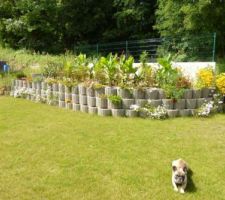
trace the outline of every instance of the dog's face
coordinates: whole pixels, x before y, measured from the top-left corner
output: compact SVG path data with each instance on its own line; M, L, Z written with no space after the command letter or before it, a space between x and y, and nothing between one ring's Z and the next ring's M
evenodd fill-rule
M187 166L185 162L183 160L179 159L180 160L176 160L172 162L172 167L173 179L176 184L183 184L186 179L187 171Z

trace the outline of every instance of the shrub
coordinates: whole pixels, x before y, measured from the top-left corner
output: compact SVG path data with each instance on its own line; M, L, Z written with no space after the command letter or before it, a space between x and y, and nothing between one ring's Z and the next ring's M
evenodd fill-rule
M119 96L115 95L110 95L108 98L112 104L117 105L121 104L122 100L123 99Z
M216 77L216 81L214 82L216 82L216 86L219 92L223 95L225 95L225 73L223 73L221 74Z
M214 73L212 69L210 68L202 68L204 69L200 69L197 73L197 82L196 87L199 88L204 88L213 87L214 85Z

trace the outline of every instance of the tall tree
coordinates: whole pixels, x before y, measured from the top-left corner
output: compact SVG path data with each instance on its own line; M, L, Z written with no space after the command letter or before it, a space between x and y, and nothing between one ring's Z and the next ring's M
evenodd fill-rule
M219 54L225 56L224 47L225 49L225 1L221 0L187 0L189 1L183 0L158 0L158 8L156 12L157 18L155 28L159 31L162 36L185 36L194 34L196 35L200 34L204 34L216 32L218 40L218 50Z
M155 23L155 16L156 4L157 0L151 0L153 1L145 0L114 0L114 5L115 11L113 15L113 23L104 34L105 38L108 39L114 40L116 38L120 40L133 39L147 38L152 37L157 35L157 31L153 30L153 26Z

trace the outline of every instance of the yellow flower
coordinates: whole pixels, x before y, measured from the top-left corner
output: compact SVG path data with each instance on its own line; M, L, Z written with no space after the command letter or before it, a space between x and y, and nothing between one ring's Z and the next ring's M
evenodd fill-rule
M225 73L223 73L219 75L216 77L216 86L220 93L224 95L225 93Z
M207 87L212 87L214 84L214 74L212 69L210 68L202 68L204 69L200 69L197 74L197 85L202 88Z

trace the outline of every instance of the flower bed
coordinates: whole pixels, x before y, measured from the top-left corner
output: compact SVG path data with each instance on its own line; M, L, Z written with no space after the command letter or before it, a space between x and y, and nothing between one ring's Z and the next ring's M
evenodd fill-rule
M78 90L75 88L78 86L74 86L69 90L61 89L66 87L59 82L53 91L51 86L45 87L45 82L41 82L38 84L27 82L26 83L22 80L16 80L12 86L13 90L11 91L11 95L16 98L23 98L37 102L45 103L63 108L72 109L75 111L80 111L92 114L98 114L102 116L115 116L140 117L156 119L164 119L168 117L189 116L193 115L204 116L208 116L213 108L212 97L213 93L208 92L208 96L203 97L205 89L200 90L200 95L197 99L195 96L196 90L190 90L191 95L183 96L183 99L161 99L159 93L162 92L160 88L146 88L141 92L154 91L155 95L146 95L140 100L138 95L129 96L129 99L116 95L108 95L104 94L108 91L108 87L104 87L102 94L97 97L93 96L93 92L89 93L83 91L89 91L89 88L84 86ZM119 95L120 87L113 87ZM136 92L136 90L131 89L128 91L132 94ZM92 89L95 92L99 89ZM144 102L143 104L139 102Z
M19 97L52 105L58 105L60 107L93 114L98 114L102 116L128 116L132 117L137 116L158 119L163 119L167 117L188 116L194 115L201 116L200 111L208 102L215 101L213 105L217 106L220 111L224 109L225 74L221 74L216 76L211 68L200 69L198 73L196 82L191 81L188 77L184 76L180 69L172 67L172 61L170 57L157 60L159 64L158 69L152 67L146 63L146 54L141 55L141 64L137 67L134 66L134 61L133 57L126 58L124 55L120 56L110 54L106 57L102 57L98 59L91 59L82 54L74 58L74 63L65 62L63 66L51 65L44 67L42 72L39 76L29 75L25 77L18 77L19 79L13 81L11 95L15 97ZM133 106L137 106L138 110L132 110ZM220 95L214 98L214 94Z

